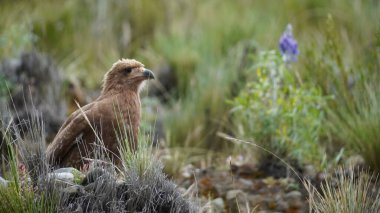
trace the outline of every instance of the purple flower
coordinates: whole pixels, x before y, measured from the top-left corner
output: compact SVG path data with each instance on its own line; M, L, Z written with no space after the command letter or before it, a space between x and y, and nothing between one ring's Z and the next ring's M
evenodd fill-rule
M284 62L288 63L291 62L295 62L297 61L297 57L299 53L298 47L298 43L297 42L293 36L292 31L292 25L290 24L288 24L286 29L282 35L279 41L279 48L281 53L283 57Z

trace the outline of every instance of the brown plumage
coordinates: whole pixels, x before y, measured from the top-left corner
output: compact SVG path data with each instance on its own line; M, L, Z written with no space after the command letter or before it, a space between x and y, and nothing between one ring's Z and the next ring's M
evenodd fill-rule
M109 71L105 74L102 91L100 95L97 99L71 114L62 126L52 142L48 147L46 153L48 159L53 166L63 167L72 166L78 168L83 165L83 157L90 158L94 158L95 144L97 138L92 128L95 128L98 136L102 139L108 155L116 165L120 165L119 145L117 139L117 130L121 124L127 127L127 137L130 146L134 151L137 146L137 138L140 120L140 101L139 92L144 80L150 79L154 79L153 73L149 70L145 69L143 64L133 59L123 59L116 62Z

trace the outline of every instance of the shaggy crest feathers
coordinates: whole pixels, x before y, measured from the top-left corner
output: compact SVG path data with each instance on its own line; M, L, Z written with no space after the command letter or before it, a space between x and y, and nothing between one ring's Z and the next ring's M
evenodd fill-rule
M112 84L112 79L114 79L118 74L120 72L125 68L129 67L134 68L144 68L144 64L134 59L126 59L122 58L113 64L111 68L105 75L103 80L102 89L102 93L104 93L107 89L109 87L114 87Z

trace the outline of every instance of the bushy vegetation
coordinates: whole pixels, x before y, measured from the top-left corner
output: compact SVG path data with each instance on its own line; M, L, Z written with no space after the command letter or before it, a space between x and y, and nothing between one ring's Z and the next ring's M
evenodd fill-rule
M315 163L320 165L324 156L319 139L323 125L324 117L323 108L326 101L319 89L297 81L296 76L296 70L291 70L291 65L283 61L281 56L278 51L260 52L253 68L256 72L255 80L249 83L232 102L232 112L236 126L236 133L238 137L251 139L263 147L279 155L284 158L292 158L303 163Z
M293 0L281 2L274 0L261 1L235 0L220 1L214 0L175 1L165 0L154 1L142 0L81 1L70 0L64 1L33 0L29 1L3 1L0 10L0 58L16 57L24 51L35 50L47 53L55 59L66 77L77 76L87 89L98 88L104 73L117 58L125 57L139 59L158 74L166 67L172 79L168 91L164 91L165 101L160 102L159 123L163 125L162 131L165 144L170 148L171 156L165 164L174 176L185 163L217 153L224 156L234 154L239 150L225 148L232 146L219 136L221 133L252 141L281 157L294 160L299 164L312 164L321 169L329 168L332 163L338 162L343 152L343 159L354 153L360 153L373 170L380 171L379 156L380 99L378 92L380 61L380 4L375 1L363 1ZM288 23L292 23L294 36L299 44L298 60L291 64L284 61L278 50L278 44L281 34ZM133 163L144 163L145 155L152 150L146 146L148 152L135 159L127 159L131 164L127 168L138 166ZM7 94L8 89L0 71L0 94ZM332 161L337 154L337 161Z

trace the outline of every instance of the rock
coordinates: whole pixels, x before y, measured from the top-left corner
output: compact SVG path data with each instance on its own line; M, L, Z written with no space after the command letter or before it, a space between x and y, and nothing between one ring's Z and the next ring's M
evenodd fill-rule
M303 173L305 178L310 179L314 179L316 177L317 173L315 167L312 165L307 165L304 167L304 171Z
M252 180L240 178L238 180L244 187L248 188L253 186L253 184Z
M9 182L10 181L3 179L5 178L0 177L0 185L7 187Z
M320 182L324 181L329 178L330 178L331 175L329 173L325 172L319 172L316 176L316 181L320 183Z
M210 196L213 198L218 197L220 196L220 192L216 186L214 180L207 176L200 178L198 182L199 189L201 194L205 196Z
M76 200L87 196L88 194L85 190L83 186L77 185L73 185L62 189L61 191L62 193L63 199L66 203L65 208L61 209L69 208L70 210L70 212L83 212L81 211L76 211L80 206L76 201ZM62 211L65 212L67 211Z
M92 170L83 178L82 185L86 186L87 185L96 181L99 181L101 178L107 180L107 181L111 181L115 182L116 180L109 172L104 169L100 168L96 168Z
M74 176L73 174L68 172L56 173L53 172L48 174L48 178L52 178L57 179L63 181L70 182L74 183Z
M74 173L72 172L76 170L77 172L78 170L72 167L69 167L65 168L60 168L56 170L53 171L53 173Z
M227 200L235 199L239 194L243 194L245 193L241 190L231 190L227 192L226 197Z
M286 202L281 198L277 198L275 204L276 202L276 208L275 208L277 211L284 212L289 209L289 204Z
M87 184L84 189L86 190L84 191L90 192L90 193L94 191L96 189L97 185L95 182L93 182L88 184Z
M248 202L247 195L241 190L231 190L227 192L226 197L227 202L228 206L230 212L247 212L247 209L244 207L246 206Z
M55 174L61 174L57 177L63 176L61 177L65 178L65 175L61 175L63 174L68 173L73 175L73 178L71 182L78 183L82 182L82 181L85 176L84 174L83 174L78 170L72 167L68 167L66 168L61 168L53 171L52 173ZM66 179L67 178L71 179L71 175L66 174Z
M10 97L7 104L9 106L10 112L6 111L4 115L13 116L16 124L20 125L20 128L25 131L23 137L29 136L30 131L25 124L24 120L29 120L30 115L34 113L33 110L38 110L38 118L43 120L45 125L44 126L47 141L51 141L66 117L67 110L65 101L62 97L63 79L57 67L51 58L43 54L36 52L29 52L27 53L22 53L20 57L15 59L5 59L0 62L0 72L4 78L11 86Z
M302 193L298 191L292 191L288 193L287 193L284 197L290 208L302 208L303 204L302 199Z
M227 158L227 164L229 164L231 172L237 176L242 177L258 177L262 175L258 170L256 162L252 162L252 161L247 162L247 158L246 160L243 156L239 155L240 156L232 157L231 156Z
M83 186L77 185L72 185L74 186L70 186L63 189L62 192L70 194L78 193L83 194L85 194L85 191Z
M181 175L185 178L189 178L193 177L195 168L194 167L192 164L189 164L185 166L181 169Z
M248 199L250 203L250 206L253 208L258 208L262 206L263 198L263 196L262 195L258 195L254 194L252 195L248 195Z
M213 212L219 213L220 212L224 212L224 208L225 204L223 199L221 198L217 198L213 200L210 203L212 211Z
M346 168L347 167L352 167L352 168L365 165L365 161L363 157L360 155L354 155L350 157L345 161Z
M226 194L226 198L227 200L234 199L240 194L244 194L244 192L242 190L238 189L232 189L234 190L229 190Z

